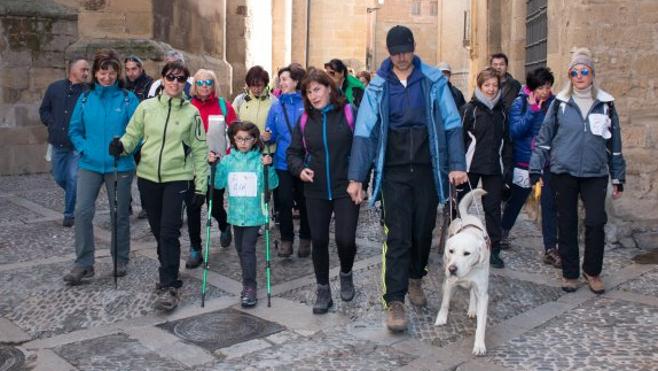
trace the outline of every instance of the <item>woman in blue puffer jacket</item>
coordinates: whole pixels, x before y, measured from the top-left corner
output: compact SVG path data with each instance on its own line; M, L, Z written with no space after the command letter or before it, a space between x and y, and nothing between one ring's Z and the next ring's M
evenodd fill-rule
M526 77L526 83L511 106L509 118L509 127L510 135L513 141L513 150L514 168L510 186L510 196L505 206L502 221L502 235L501 248L510 248L509 234L518 216L532 189L529 180L528 166L534 145L535 138L539 132L549 107L554 98L552 87L554 83L554 77L549 68L541 67L528 73ZM561 268L561 262L557 247L556 215L554 191L550 185L550 176L546 175L543 182L541 198L542 220L542 230L545 253L542 261L557 268Z
M131 185L136 165L132 156L123 156L116 161L108 152L107 148L114 137L122 136L129 121L139 102L138 98L132 93L122 89L122 64L115 50L99 50L96 54L92 67L93 85L89 91L80 96L73 112L69 126L69 136L76 150L81 154L77 185L77 201L75 209L75 237L76 259L72 271L63 278L70 285L79 284L83 278L93 277L94 273L94 254L95 248L92 222L95 211L95 204L100 188L104 183L110 203L111 221L115 220L113 203L115 190L114 185L117 181L117 210L116 241L113 233L111 246L116 246L117 276L125 276L127 268L130 246L129 209ZM116 180L114 174L115 166L118 173ZM115 255L115 248L110 251Z

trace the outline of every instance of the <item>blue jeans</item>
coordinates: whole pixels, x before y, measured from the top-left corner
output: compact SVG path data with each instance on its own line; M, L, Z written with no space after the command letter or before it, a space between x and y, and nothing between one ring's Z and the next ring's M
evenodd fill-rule
M555 248L557 243L557 230L556 225L557 215L555 201L555 194L551 184L551 175L549 171L545 171L542 177L543 183L541 198L542 226L543 243L546 250ZM507 231L511 230L522 208L531 192L531 188L522 188L513 183L511 186L511 195L505 206L502 219L502 229Z
M111 212L110 216L113 224L114 218L114 173L103 174L80 169L78 176L78 202L75 213L75 238L76 258L75 265L83 267L90 267L94 265L95 244L93 230L93 220L95 212L95 203L101 187L104 182L108 196ZM116 242L118 262L128 262L130 247L130 235L129 210L133 172L119 172L117 182L118 191L117 196L117 235ZM114 249L115 237L112 233L111 254L114 255Z
M53 146L51 157L52 168L51 172L55 181L65 192L65 204L64 217L74 217L74 213L76 200L76 189L77 181L78 163L80 156L78 152L70 148Z

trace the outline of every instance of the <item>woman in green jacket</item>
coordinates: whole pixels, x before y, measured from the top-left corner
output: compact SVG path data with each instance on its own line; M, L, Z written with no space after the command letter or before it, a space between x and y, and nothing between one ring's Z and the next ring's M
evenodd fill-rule
M161 310L172 310L177 306L180 299L179 292L182 282L179 277L180 249L181 208L186 194L192 186L196 192L194 202L200 206L204 203L207 186L208 168L207 159L208 149L203 126L198 110L183 98L183 90L190 72L181 62L172 62L165 65L161 74L164 85L163 91L156 97L143 101L137 108L129 123L125 133L120 139L116 138L110 145L110 153L115 156L130 154L141 143L141 160L137 168L138 183L143 207L147 210L148 219L151 230L156 239L159 263L159 292L155 307Z

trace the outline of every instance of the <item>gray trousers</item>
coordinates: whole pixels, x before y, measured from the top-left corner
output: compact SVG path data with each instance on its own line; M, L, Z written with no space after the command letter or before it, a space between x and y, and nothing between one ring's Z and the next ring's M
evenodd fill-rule
M94 265L94 259L95 245L93 229L93 220L96 208L95 204L100 188L104 182L107 191L111 213L111 222L114 223L114 173L103 174L82 169L78 171L75 214L75 242L76 256L75 265L83 267L90 267ZM131 184L135 172L119 172L117 183L118 192L117 197L118 210L117 225L117 262L129 262L130 240L129 208L131 197ZM114 254L114 233L112 233L111 253Z

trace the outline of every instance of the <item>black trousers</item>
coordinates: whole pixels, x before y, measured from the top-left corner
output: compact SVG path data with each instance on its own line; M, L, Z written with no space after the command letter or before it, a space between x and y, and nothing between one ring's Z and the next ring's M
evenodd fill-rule
M259 226L244 227L234 226L233 227L235 238L235 247L239 257L242 273L242 277L243 287L249 287L255 290L257 287L256 248L258 236Z
M351 271L356 253L356 245L355 241L359 212L359 206L354 204L349 197L331 200L317 199L306 199L306 206L308 213L312 242L312 256L317 283L324 285L329 283L329 229L332 214L335 214L335 238L342 273L347 273Z
M197 251L201 250L202 243L201 234L201 208L194 207L193 202L195 191L193 187L191 187L185 199L186 208L188 231L190 239L191 247ZM210 192L213 192L213 205L211 213L213 218L218 222L219 228L222 232L226 230L228 226L227 221L227 214L224 205L224 189L219 190L210 185L206 197L206 205L208 205L210 194Z
M502 193L504 185L503 177L500 175L484 175L473 173L468 173L470 185L466 184L460 186L458 192L458 198L459 200L473 188L477 187L479 181L482 180L482 187L488 193L482 199L482 204L484 211L487 233L491 241L492 251L496 252L500 252L500 243L502 232L501 222L502 216L501 206L502 200Z
M393 301L403 301L407 292L409 278L418 279L422 278L425 274L431 246L432 234L437 214L438 198L434 181L432 168L428 166L411 168L401 166L386 168L383 175L382 191L386 239L384 246L384 279L384 299L387 304Z
M605 210L605 201L607 190L608 177L598 177L586 178L576 177L566 174L551 174L553 186L556 196L559 252L562 260L563 277L576 280L579 276L578 220L578 196L582 199L585 210L585 243L583 267L583 271L590 276L597 276L601 273L603 260L605 239L604 227L607 221L607 216Z
M157 242L157 249L159 264L159 281L161 287L174 287L178 288L182 286L182 282L179 278L180 252L180 229L182 225L181 212L183 203L189 188L193 187L192 182L188 181L178 181L163 183L157 183L138 177L138 186L140 193L142 205L146 209L150 228Z
M293 207L296 204L300 212L300 222L299 239L309 239L311 238L303 191L303 182L297 177L293 176L290 172L276 169L279 180L279 186L274 194L279 216L279 223L281 238L282 241L294 241L294 228L292 212Z

